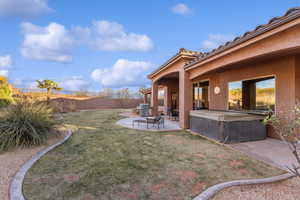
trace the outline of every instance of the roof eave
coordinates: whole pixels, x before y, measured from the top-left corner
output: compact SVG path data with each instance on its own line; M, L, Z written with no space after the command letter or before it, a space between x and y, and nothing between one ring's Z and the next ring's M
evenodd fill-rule
M176 62L180 59L184 59L186 58L190 59L191 58L193 59L197 57L196 55L186 55L177 53L177 54L170 58L165 64L161 65L161 67L160 67L147 76L149 80L150 79L151 79L160 72L167 68L175 62Z
M246 32L243 36L235 38L233 41L229 42L224 45L222 45L216 49L210 52L206 55L200 58L199 57L189 63L188 63L184 66L185 70L188 70L193 68L200 63L214 56L216 56L221 53L223 53L231 49L232 48L242 44L250 40L267 32L275 29L298 18L300 17L300 7L296 7L298 8L293 8L288 10L284 16L280 17L275 17L270 20L268 24L264 25L260 25L256 27L257 28L252 31ZM295 10L299 10L299 12L296 12L291 14L289 13L294 11Z

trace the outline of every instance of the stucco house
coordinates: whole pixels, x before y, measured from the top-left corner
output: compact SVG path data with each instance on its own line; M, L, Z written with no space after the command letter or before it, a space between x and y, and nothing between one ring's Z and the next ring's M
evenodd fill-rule
M166 112L171 109L179 109L179 123L182 128L189 128L195 131L207 132L208 136L214 133L217 128L219 133L232 125L227 123L223 127L217 126L227 118L233 121L245 121L246 124L234 124L238 131L247 131L242 134L252 134L260 131L260 124L249 124L249 121L261 120L261 116L271 109L277 114L282 110L292 108L300 97L300 7L289 9L284 16L272 18L267 24L257 26L254 30L247 32L241 36L207 53L197 52L182 49L153 72L147 76L152 81L151 94L151 105L153 114L157 114L160 109ZM269 130L267 134L271 137L277 136ZM216 139L224 140L224 136Z

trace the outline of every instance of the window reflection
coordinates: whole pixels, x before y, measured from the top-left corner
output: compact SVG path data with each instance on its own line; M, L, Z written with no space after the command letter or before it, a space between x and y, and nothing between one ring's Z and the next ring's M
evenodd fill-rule
M160 89L159 91L158 89L158 105L160 106L164 106L164 96L165 94L164 89Z
M236 81L238 82L230 82L229 85L229 95L228 101L230 111L231 110L241 110L242 108L242 82L240 81Z
M264 80L256 82L256 109L259 110L270 110L268 109L274 110L275 104L275 80L273 77L272 79Z
M274 110L275 106L275 77L269 77L267 78L255 79L242 81L230 82L228 85L228 106L230 110L255 110L259 111L259 110L263 111Z

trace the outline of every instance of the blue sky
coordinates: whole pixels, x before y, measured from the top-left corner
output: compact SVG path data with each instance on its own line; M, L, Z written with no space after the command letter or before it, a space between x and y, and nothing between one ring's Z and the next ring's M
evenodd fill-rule
M166 1L158 0L145 1L137 0L129 0L125 1L115 0L106 1L94 0L85 1L81 0L0 0L0 74L8 75L10 81L18 87L34 87L34 81L38 79L52 79L57 81L67 90L86 90L97 91L107 87L113 88L128 87L136 88L148 85L146 74L152 71L174 54L182 47L197 51L208 51L220 44L256 27L257 25L266 23L273 17L283 15L290 7L300 6L300 0L286 0L282 1L266 0L239 1L235 0L213 0L209 1L189 0L184 1L170 0Z

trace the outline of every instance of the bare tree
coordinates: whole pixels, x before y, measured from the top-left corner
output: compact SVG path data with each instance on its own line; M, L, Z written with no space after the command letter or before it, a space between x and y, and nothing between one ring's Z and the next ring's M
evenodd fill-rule
M297 162L297 164L292 164L292 166L286 166L289 170L291 172L300 178L300 170L299 172L300 166L300 104L297 104L293 109L289 110L282 111L278 113L275 115L274 113L269 116L265 118L264 123L270 125L281 139L283 141L286 143L291 151Z

